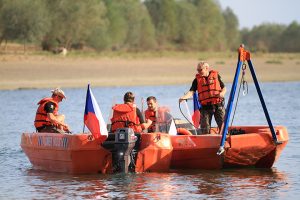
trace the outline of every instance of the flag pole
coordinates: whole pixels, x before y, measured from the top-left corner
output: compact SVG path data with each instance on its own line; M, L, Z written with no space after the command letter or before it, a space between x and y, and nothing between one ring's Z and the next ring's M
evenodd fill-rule
M144 106L144 99L145 98L141 97L141 109L143 110L141 110L144 120L145 120Z
M89 86L90 88L90 83L88 83L88 86L86 94L86 99L85 106L84 115L85 115L87 103L88 96ZM83 134L85 131L85 124L83 119Z

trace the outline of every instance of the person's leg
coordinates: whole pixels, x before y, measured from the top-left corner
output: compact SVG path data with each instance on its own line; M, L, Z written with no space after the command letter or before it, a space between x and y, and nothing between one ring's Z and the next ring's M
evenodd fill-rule
M221 128L221 127L224 121L225 111L225 110L224 106L218 105L220 106L218 106L215 108L214 117L219 128L220 130Z
M54 126L50 125L49 126L45 126L41 129L38 130L38 132L45 133L64 133L63 130L61 130Z
M212 113L211 109L202 109L200 110L201 114L200 122L200 126L202 133L203 134L209 134L210 132L210 125L212 117Z

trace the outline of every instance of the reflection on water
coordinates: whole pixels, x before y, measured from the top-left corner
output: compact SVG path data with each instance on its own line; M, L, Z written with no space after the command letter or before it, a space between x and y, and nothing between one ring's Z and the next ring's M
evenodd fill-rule
M32 166L19 146L21 133L25 131L33 131L33 121L37 106L37 101L42 97L49 95L49 90L34 90L0 91L0 102L1 108L0 123L1 127L0 132L1 137L0 144L0 199L111 199L115 198L128 199L226 199L232 200L245 198L250 199L297 199L300 195L300 174L298 168L300 164L300 135L299 131L300 101L294 101L300 99L300 82L292 83L266 83L261 86L273 124L287 126L290 139L280 158L272 169L232 169L211 171L207 170L183 171L173 171L169 173L156 173L104 175L84 175L76 176L32 170ZM156 96L159 100L160 104L169 106L174 117L182 118L178 108L178 98L189 86L180 86L135 87L113 88L93 88L94 94L101 108L105 119L108 120L113 97L120 96L120 102L124 93L130 90L135 92L138 99L152 95ZM241 97L235 115L234 125L262 125L267 124L253 85L249 84L249 94L245 97ZM66 114L68 123L75 133L82 131L82 126L85 96L86 89L65 89L69 99L61 104L61 112ZM280 94L287 94L284 98ZM290 107L292 101L292 112Z
M31 170L25 171L29 184L27 187L35 191L35 195L42 199L52 198L63 199L67 198L100 199L106 198L109 199L113 198L136 199L172 199L177 198L181 199L186 197L193 198L225 198L238 199L242 197L264 199L272 199L285 196L284 191L288 189L288 179L286 174L275 169L230 169L232 170L208 171L210 170L192 171L176 171L169 173L155 173L133 174L123 175L125 174L109 175L85 175L75 176Z

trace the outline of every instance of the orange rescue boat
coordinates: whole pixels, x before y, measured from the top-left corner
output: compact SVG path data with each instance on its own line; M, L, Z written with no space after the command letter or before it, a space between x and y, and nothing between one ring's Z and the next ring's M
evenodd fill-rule
M98 140L94 140L89 134L74 134L40 133L23 133L21 140L21 147L29 159L32 164L34 169L56 172L60 172L72 174L84 174L107 173L113 173L114 171L113 167L112 152L104 147L106 137L102 136ZM140 149L136 157L135 172L159 172L168 171L170 167L171 158L173 150L170 137L168 134L158 133L152 134L142 134ZM127 164L130 162L126 160Z
M233 167L246 167L271 168L280 155L287 143L289 138L286 128L282 126L275 127L277 137L283 143L275 145L273 141L269 127L265 126L229 127L229 133L232 130L239 130L241 134L227 135L225 146L225 152L221 155L217 155L221 138L221 134L193 135L181 135L171 136L165 133L142 133L140 148L137 154L135 164L135 172L166 172L170 169L219 169ZM105 137L103 136L98 140L94 140L89 134L77 134L71 135L67 134L45 133L22 133L21 146L35 169L37 169L54 172L60 172L77 174L113 173L113 153L104 147Z

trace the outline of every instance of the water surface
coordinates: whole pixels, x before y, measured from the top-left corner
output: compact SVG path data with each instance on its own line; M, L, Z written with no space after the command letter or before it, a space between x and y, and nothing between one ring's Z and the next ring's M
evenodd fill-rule
M274 125L285 125L288 129L290 140L280 158L271 169L251 169L201 170L172 171L168 173L150 173L119 175L82 175L78 176L32 170L32 166L19 146L22 132L34 131L33 121L37 107L37 102L42 98L50 94L49 90L44 89L32 90L0 91L0 102L1 108L0 123L1 127L0 154L0 199L106 199L117 198L140 199L239 199L243 198L252 199L297 199L300 195L300 174L299 170L300 160L300 138L299 134L300 98L299 92L300 82L291 82L287 83L262 83L261 87L272 121ZM136 103L141 106L141 99L153 95L157 97L161 105L166 105L170 107L175 117L182 118L178 106L178 99L185 91L189 89L189 85L182 85L178 86L132 87L118 87L92 88L106 122L109 118L112 103L121 103L123 94L128 91L133 91L136 95ZM249 83L249 94L245 96L240 96L234 119L233 125L267 125L254 85ZM60 104L60 112L66 114L66 120L74 133L82 132L83 126L83 117L86 89L64 89L68 99ZM230 91L231 84L227 84L228 91Z

